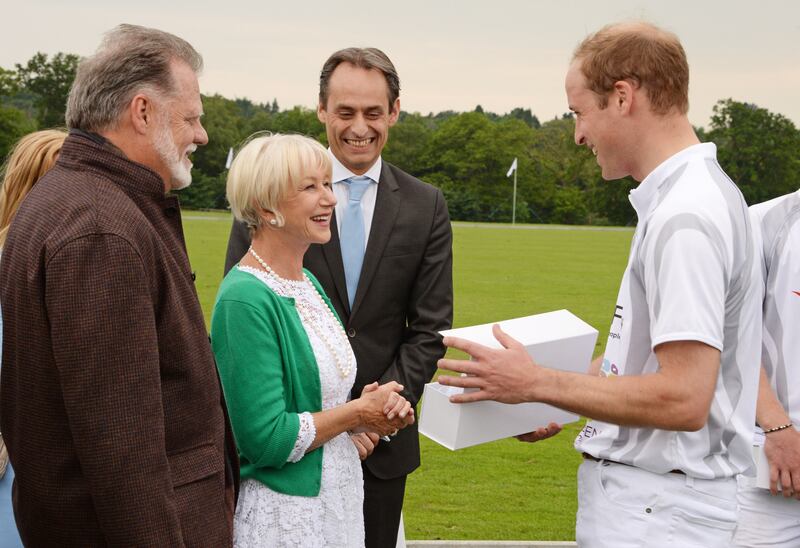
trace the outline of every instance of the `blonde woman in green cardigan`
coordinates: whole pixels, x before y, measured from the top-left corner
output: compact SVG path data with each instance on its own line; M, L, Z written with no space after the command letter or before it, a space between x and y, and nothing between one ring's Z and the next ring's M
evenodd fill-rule
M359 454L365 455L383 437L415 421L412 407L399 393L403 387L395 382L367 386L359 399L348 401L356 372L356 361L338 317L317 280L301 266L308 245L326 243L331 237L330 225L336 200L331 188L331 161L326 150L314 140L294 135L272 135L252 138L237 155L228 177L227 194L234 216L251 227L252 246L236 267L231 270L220 287L212 319L212 342L240 455L242 484L234 524L234 544L238 547L265 546L363 546L363 482Z

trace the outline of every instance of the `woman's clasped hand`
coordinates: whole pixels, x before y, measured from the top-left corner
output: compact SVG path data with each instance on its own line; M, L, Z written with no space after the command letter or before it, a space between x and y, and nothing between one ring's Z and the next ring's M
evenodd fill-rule
M395 434L398 430L414 423L415 419L414 410L410 403L401 394L404 387L395 381L380 385L376 382L364 387L360 398L356 402L360 403L359 414L361 425L353 431L357 432L374 432L382 436Z

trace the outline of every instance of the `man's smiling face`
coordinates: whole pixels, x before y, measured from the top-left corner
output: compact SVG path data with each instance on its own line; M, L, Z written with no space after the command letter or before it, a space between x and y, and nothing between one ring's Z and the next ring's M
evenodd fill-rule
M399 115L399 98L390 106L388 98L388 85L382 72L376 69L363 69L343 61L332 73L329 81L327 103L318 105L318 117L325 125L329 145L333 154L344 166L357 175L365 173L375 162L380 155L388 137L389 128L395 124Z
M605 108L599 105L598 96L587 87L585 78L581 70L581 60L572 62L566 77L565 86L569 107L575 116L575 144L587 146L595 156L602 173L602 177L606 180L620 179L632 173L630 162L632 157L626 150L623 137L624 132L621 128L622 121L617 110L609 103Z

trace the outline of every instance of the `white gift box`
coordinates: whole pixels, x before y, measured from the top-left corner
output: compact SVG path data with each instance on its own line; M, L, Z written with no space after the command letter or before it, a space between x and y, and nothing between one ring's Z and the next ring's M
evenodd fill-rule
M749 487L768 489L770 488L770 469L768 460L765 453L764 446L766 440L765 435L761 429L757 428L754 434L753 446L752 451L755 464L755 475L749 476L743 476L744 484ZM778 491L782 490L780 481L777 486Z
M753 446L753 455L755 463L755 469L756 475L753 477L746 477L746 481L749 486L758 488L769 489L770 487L770 472L769 463L765 453L763 445ZM778 490L781 491L781 486L778 482Z
M464 390L435 383L425 385L419 427L419 432L443 446L454 450L529 432L553 422L561 424L577 421L580 416L543 403L506 404L490 401L456 404L449 402L449 396ZM505 332L525 346L530 356L540 365L561 370L585 373L590 363L598 332L594 328L566 310L551 312L486 324L442 331L442 335L462 338L493 348L502 348L492 333L492 326L497 322Z

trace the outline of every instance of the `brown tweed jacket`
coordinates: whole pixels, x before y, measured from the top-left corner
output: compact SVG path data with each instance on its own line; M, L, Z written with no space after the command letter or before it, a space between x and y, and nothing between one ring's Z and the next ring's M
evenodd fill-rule
M65 142L56 166L35 186L22 205L11 228L0 265L0 294L4 323L0 406L1 426L16 474L13 496L16 520L25 546L194 546L223 547L231 545L231 520L238 467L217 374L186 251L177 197L165 196L162 179L151 170L126 158L99 137L73 131Z

